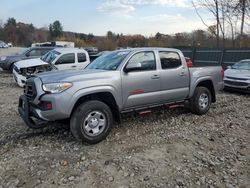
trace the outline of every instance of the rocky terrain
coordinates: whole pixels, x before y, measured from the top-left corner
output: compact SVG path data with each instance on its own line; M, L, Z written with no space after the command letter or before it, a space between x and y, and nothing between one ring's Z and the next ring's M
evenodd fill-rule
M11 75L0 71L0 188L11 187L68 187L129 188L148 187L152 188L171 187L177 188L192 187L208 187L245 188L250 187L250 95L235 93L220 93L217 97L217 103L213 104L208 114L203 116L196 116L183 109L163 110L158 110L152 114L141 117L137 116L124 117L122 124L116 124L111 133L106 140L96 145L87 145L76 141L71 135L67 126L57 123L40 130L29 130L17 113L18 97L24 91L16 86Z

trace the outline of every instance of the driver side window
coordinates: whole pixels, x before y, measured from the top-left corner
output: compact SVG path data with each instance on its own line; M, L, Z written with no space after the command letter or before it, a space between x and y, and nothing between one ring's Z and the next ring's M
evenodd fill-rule
M130 67L139 66L140 68L140 69L136 71L145 71L156 70L156 62L154 52L140 52L132 56L128 63L126 67L128 68Z

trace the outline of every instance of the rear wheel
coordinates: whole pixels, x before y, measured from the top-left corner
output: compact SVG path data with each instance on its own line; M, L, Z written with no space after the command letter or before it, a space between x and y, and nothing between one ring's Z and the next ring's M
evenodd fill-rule
M107 137L111 130L113 122L113 118L112 113L109 107L104 103L100 101L94 100L92 101L88 101L78 106L73 113L73 114L70 121L70 128L73 135L76 139L82 141L86 142L90 144L95 144L103 140Z
M205 87L197 87L195 90L193 97L190 100L190 106L191 112L198 115L202 115L208 112L209 109L211 104L211 93L209 89Z

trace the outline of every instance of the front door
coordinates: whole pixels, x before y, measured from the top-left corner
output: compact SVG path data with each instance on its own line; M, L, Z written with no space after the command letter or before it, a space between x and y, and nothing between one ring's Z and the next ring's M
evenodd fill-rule
M75 60L76 59L75 57L75 53L66 53L68 54L64 54L60 57L58 59L55 63L55 65L59 70L72 69L76 69L77 67Z
M140 69L137 69L133 71L126 72L122 72L122 90L123 104L126 109L147 105L159 103L160 101L160 78L158 70L157 70L155 54L153 51L142 51L144 52L139 52L135 54L129 59L127 64L124 69L127 67L133 67L133 65L141 65Z

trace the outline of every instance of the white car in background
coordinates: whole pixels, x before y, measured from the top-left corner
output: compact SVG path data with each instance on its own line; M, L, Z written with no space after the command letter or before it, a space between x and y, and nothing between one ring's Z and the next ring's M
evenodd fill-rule
M228 68L225 72L224 81L225 89L235 89L250 92L250 59L245 59L247 60L242 60L239 62Z
M90 59L87 51L83 49L69 48L58 48L53 50L52 50L40 58L24 60L19 61L14 64L13 73L14 78L16 82L20 87L24 86L27 78L37 73L54 70L78 69L83 69L90 63Z
M13 44L11 43L7 43L8 47L13 47Z
M8 48L8 46L5 42L1 41L0 42L0 48Z

